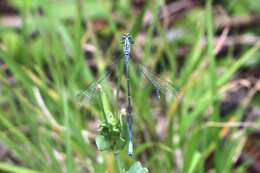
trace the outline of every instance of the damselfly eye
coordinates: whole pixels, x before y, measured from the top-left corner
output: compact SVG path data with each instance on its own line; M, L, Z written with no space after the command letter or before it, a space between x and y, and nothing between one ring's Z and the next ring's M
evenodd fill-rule
M123 33L122 35L122 39L125 39L127 37L127 33Z
M126 38L125 36L122 36L121 43L124 43Z
M123 37L126 38L132 35L129 33L123 33Z

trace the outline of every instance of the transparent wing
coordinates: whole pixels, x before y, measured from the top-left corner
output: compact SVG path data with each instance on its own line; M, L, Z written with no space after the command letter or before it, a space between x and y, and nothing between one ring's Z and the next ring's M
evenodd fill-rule
M163 94L167 96L171 95L172 96L178 99L180 98L179 92L180 94L180 90L177 86L170 82L163 80L156 74L152 72L146 67L143 65L139 64L138 66L142 74L153 86L154 87L158 98L160 98L160 95Z
M101 84L109 78L112 73L112 71L109 71L107 72L101 76L98 80L90 84L88 88L86 90L80 91L76 94L76 100L79 105L88 104L94 97L98 95L98 85Z
M113 64L110 70L109 70L105 73L97 80L89 85L89 87L85 90L80 91L75 95L76 101L79 105L87 104L94 98L98 95L98 85L103 83L104 81L108 80L114 70L118 70L116 68L121 61L122 57L122 55L121 55L116 58L113 58L116 60L113 60Z

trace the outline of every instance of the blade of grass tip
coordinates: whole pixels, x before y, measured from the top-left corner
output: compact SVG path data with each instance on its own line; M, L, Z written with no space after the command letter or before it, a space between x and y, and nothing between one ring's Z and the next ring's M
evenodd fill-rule
M217 111L218 107L216 100L215 102L215 97L217 94L217 88L216 81L217 83L216 76L216 65L214 53L214 45L213 41L214 37L213 33L214 33L213 29L212 14L212 0L207 0L206 7L206 15L207 33L207 53L209 60L210 81L211 94L211 98L213 109L213 116L211 116L212 118L217 120L218 119L218 115Z
M74 42L75 46L74 52L75 54L75 59L80 61L79 62L77 66L77 68L81 71L85 73L83 73L86 78L91 80L93 79L93 75L90 69L86 64L85 66L85 58L84 53L82 49L82 44L85 44L83 43L82 42L82 38L84 34L83 21L84 21L83 12L84 8L83 5L84 3L80 1L82 0L77 0L76 3L77 3L76 6L76 16L74 29L76 38ZM88 28L91 28L90 24L89 26L90 21L89 23L88 21ZM78 74L79 73L75 73L76 77ZM92 34L91 32L90 36ZM99 50L101 49L96 49Z
M66 141L66 168L68 173L70 173L74 172L73 169L73 164L72 147L71 133L70 122L70 116L68 110L67 94L65 89L63 87L62 91L63 105L63 109L65 117L65 120L64 125L66 129L65 131Z
M145 3L142 9L141 10L140 14L137 16L133 26L131 30L131 33L134 39L137 35L137 34L141 29L143 22L144 15L148 6L150 2L150 0L146 0L148 1L145 1Z
M108 18L109 26L111 30L114 35L115 37L116 35L116 39L117 39L121 38L117 36L120 36L118 35L119 33L117 29L116 23L113 17L113 14L112 16L114 9L112 4L109 9L110 11L110 15L108 15L107 20Z
M144 57L143 59L145 65L147 61L151 52L152 44L154 43L153 40L153 32L156 25L156 21L158 20L158 14L157 16L159 9L157 3L153 4L154 3L149 4L150 7L151 5L152 10L152 14L153 14L148 31L146 35L146 40L144 50Z
M241 56L241 58L235 62L235 64L230 67L227 72L225 72L221 78L217 81L217 86L220 87L226 83L240 67L244 65L247 61L253 57L255 53L259 50L260 46L260 44L257 44L254 46Z
M84 22L84 12L83 14L84 8L84 1L80 0L76 0L75 4L76 2L77 17L79 21L81 26L83 26Z
M198 164L200 160L202 155L201 154L200 152L195 152L195 154L193 156L190 167L187 173L190 173L197 172L195 171Z
M89 19L88 17L87 20L88 34L90 38L90 42L91 40L93 44L96 48L96 51L94 51L94 55L97 62L97 64L99 72L100 72L104 71L105 67L104 59L101 57L104 57L101 50L102 50L99 43L95 33L93 25Z
M198 33L194 47L193 47L191 52L186 61L182 71L181 72L180 82L180 86L185 85L187 82L194 69L196 69L203 59L202 53L203 49L201 48L201 44L200 44L202 36L203 36L204 32L204 28L201 28L199 33Z
M6 163L4 163L0 162L0 170L5 171L3 172L16 173L41 173L37 171L35 170L33 170L26 168L14 165Z
M176 77L177 72L176 63L176 56L173 52L173 49L172 44L168 44L169 42L167 38L167 34L166 34L165 30L160 22L161 21L156 21L157 24L156 25L159 32L161 42L166 44L158 44L161 45L161 50L157 59L157 62L160 61L161 55L164 50L165 52L170 65L170 69L174 69L172 71L171 79L174 81ZM164 67L166 67L166 65L164 62ZM167 65L168 67L168 64Z
M28 34L27 30L28 32L27 22L27 18L29 10L29 1L23 1L23 4L21 9L19 10L21 10L22 22L22 34L24 38L24 40L25 42Z

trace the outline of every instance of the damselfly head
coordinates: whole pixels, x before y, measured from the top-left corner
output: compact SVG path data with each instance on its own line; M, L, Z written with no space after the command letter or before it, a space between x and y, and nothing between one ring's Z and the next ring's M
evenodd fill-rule
M133 43L133 39L131 34L129 33L123 33L122 36L122 42L123 44L125 40L128 39L132 45Z
M122 38L126 38L130 36L131 36L131 34L126 32L127 33L123 33L122 36Z

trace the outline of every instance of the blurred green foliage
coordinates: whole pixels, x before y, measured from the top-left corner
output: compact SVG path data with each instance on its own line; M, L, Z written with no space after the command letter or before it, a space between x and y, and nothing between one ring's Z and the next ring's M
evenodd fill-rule
M133 159L128 158L126 148L120 155L126 163L125 167L129 167L137 160L141 160L143 165L153 172L205 172L209 169L215 172L244 172L249 164L247 163L235 166L237 157L241 152L250 131L246 129L232 128L226 136L221 135L226 128L211 127L206 124L212 121L222 122L231 121L240 122L245 109L242 105L225 117L220 116L220 103L223 97L225 89L235 74L242 68L251 67L250 62L254 62L252 66L259 66L259 45L241 46L241 51L238 55L233 52L232 46L227 54L215 55L214 50L214 37L217 32L214 26L214 13L210 1L204 2L188 11L180 18L174 19L174 25L164 25L158 14L164 1L145 1L141 7L133 6L132 1L125 0L113 1L89 0L61 0L57 1L49 0L11 0L9 5L18 11L15 15L20 17L21 25L17 28L0 25L0 145L4 145L14 156L17 160L16 166L10 162L0 161L0 171L21 173L40 172L56 173L61 172L117 172L116 165L112 155L106 152L102 153L98 151L94 143L94 137L97 132L96 123L102 113L102 108L94 100L92 104L78 107L75 100L75 95L77 91L84 89L101 75L107 67L114 63L114 58L122 49L120 37L123 32L131 31L135 37L135 43L133 47L133 60L142 62L151 67L153 71L159 71L162 78L167 78L181 88L180 99L166 97L159 101L154 101L152 88L144 82L143 78L138 74L134 61L130 65L130 69L133 94L134 128L134 139L136 151ZM223 6L228 14L234 16L257 14L260 9L258 0L229 0L216 2ZM103 84L104 89L108 90L112 109L118 111L117 103L113 97L114 83L108 81ZM178 56L179 48L188 45L188 51L183 58ZM258 35L260 30L249 28L247 32ZM207 44L201 46L201 40L205 40ZM126 82L122 79L120 85L124 86Z

